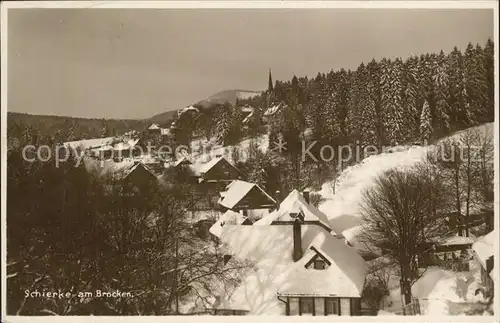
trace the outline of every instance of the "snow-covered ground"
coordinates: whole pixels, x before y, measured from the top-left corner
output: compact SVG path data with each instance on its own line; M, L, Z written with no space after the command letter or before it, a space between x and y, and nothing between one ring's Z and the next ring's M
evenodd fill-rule
M456 272L436 267L430 267L426 272L412 287L412 295L420 301L421 315L465 315L474 313L482 315L487 308L486 301L480 291L476 296L476 291L481 287L480 266L477 261L473 260L470 263L470 271L464 272ZM389 283L390 295L385 298L379 315L392 315L402 307L398 275L393 275Z
M342 172L337 180L337 184L335 188L335 194L333 194L331 187L331 183L324 183L320 192L325 200L319 205L319 209L326 214L331 223L332 227L342 233L347 240L354 244L355 236L359 233L362 222L360 214L360 204L363 191L370 188L378 176L384 172L397 167L407 167L415 164L421 161L428 151L428 147L412 146L410 147L401 146L393 148L392 152L385 152L378 155L373 155L365 159L360 163L347 168Z
M423 160L429 150L435 148L436 144L427 146L398 146L387 149L380 154L367 157L360 163L346 168L340 175L336 182L334 195L331 186L331 182L327 182L323 184L321 190L317 193L321 194L324 200L319 206L319 209L326 214L331 223L332 227L343 235L354 246L362 249L362 245L356 245L356 237L362 229L362 221L360 211L361 199L364 191L372 187L376 178L382 173L391 169L402 167L404 168L412 166ZM483 133L489 132L493 136L493 123L489 123L476 128ZM465 130L456 133L450 137L457 139Z

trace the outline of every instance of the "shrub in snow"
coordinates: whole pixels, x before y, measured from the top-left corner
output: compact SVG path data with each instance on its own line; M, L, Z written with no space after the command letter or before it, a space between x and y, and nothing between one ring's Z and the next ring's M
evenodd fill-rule
M367 277L363 291L362 298L363 302L369 306L371 310L379 311L381 303L384 297L385 296L389 295L389 291L387 287L381 280L376 277L370 276L372 277Z

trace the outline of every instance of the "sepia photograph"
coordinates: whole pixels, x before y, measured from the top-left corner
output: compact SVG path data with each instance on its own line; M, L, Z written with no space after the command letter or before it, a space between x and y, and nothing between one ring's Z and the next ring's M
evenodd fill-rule
M485 1L261 2L97 2L2 2L1 204L2 208L2 322L15 322L21 318L52 320L55 316L99 318L181 316L217 321L216 316L306 316L342 322L356 316L364 321L407 321L408 317L435 318L460 317L498 320L498 188L498 2Z

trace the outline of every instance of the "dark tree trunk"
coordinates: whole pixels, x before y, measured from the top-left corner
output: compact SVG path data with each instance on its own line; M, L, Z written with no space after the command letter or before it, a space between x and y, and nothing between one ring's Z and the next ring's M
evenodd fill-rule
M459 184L459 171L458 167L454 169L455 185L455 193L456 201L457 221L457 228L458 234L459 236L463 236L463 220L461 212L460 190Z
M403 305L405 306L411 303L412 301L411 285L406 277L407 276L402 276L400 283L401 293L404 298L404 303Z
M466 206L465 227L465 236L469 238L469 217L470 209L471 189L472 184L471 181L471 164L470 158L471 160L470 151L470 147L467 147L467 189Z

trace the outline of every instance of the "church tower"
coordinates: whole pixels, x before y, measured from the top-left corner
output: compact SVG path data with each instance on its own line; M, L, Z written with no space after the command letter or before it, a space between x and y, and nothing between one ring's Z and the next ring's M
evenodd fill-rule
M271 93L273 92L273 82L272 80L271 69L269 69L269 75L268 88L268 92Z

